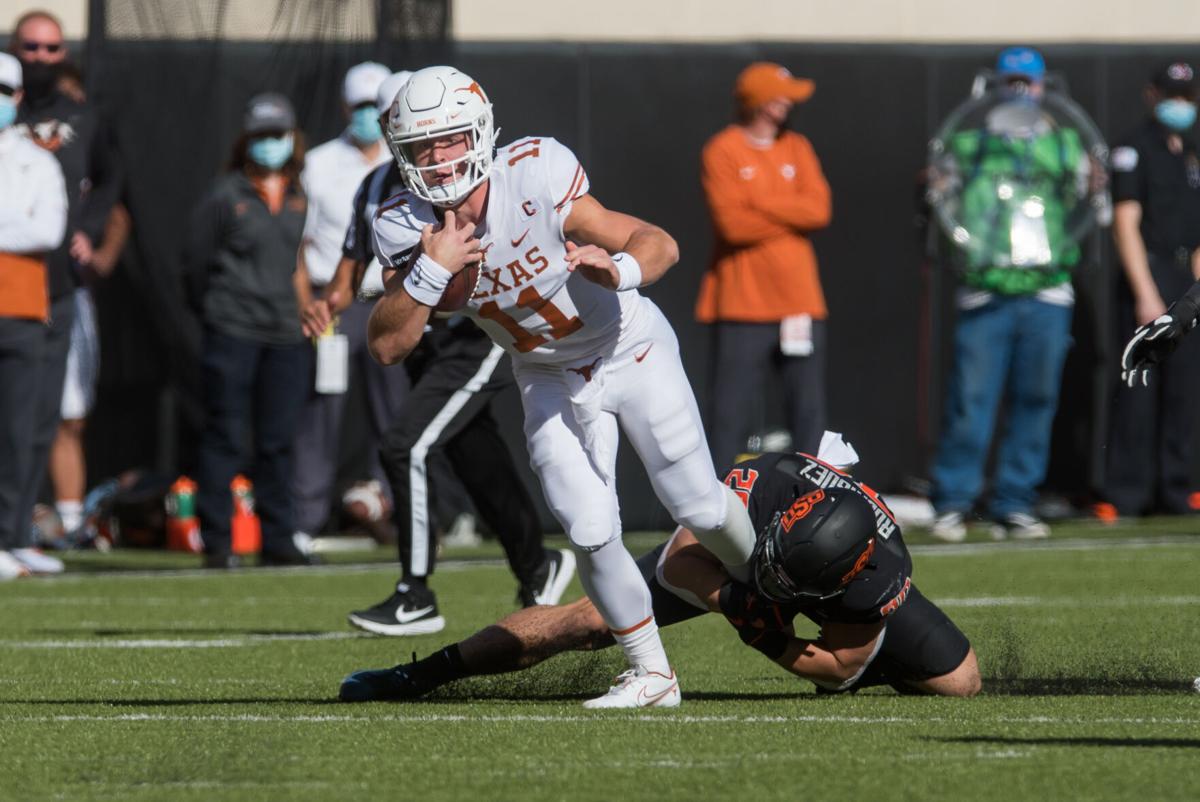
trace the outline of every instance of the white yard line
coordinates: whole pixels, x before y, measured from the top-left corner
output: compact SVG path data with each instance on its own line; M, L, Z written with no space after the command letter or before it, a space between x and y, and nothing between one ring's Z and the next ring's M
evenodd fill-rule
M1014 541L943 544L909 545L911 553L923 556L967 556L993 554L997 552L1034 550L1039 551L1117 550L1186 545L1200 547L1200 535L1177 534L1118 539L1098 538L1049 539L1037 541ZM227 578L245 576L314 576L363 573L379 571L395 572L394 564L381 562L343 565L308 566L289 568L243 568L230 573L201 569L72 571L53 577L38 577L37 584L86 581L94 578L117 579L191 578ZM501 558L445 560L438 562L438 571L459 571L482 567L499 568L507 566Z
M392 722L413 724L459 722L502 723L562 723L622 720L672 724L781 724L785 723L846 724L921 724L962 723L960 718L928 717L816 715L776 716L748 715L679 715L664 711L657 713L632 715L627 717L613 716L604 713L547 715L533 714L488 714L475 716L462 714L367 715L305 714L286 715L236 714L183 715L173 714L129 713L106 715L74 714L0 717L2 721L31 723L98 722L285 723ZM1112 717L1093 718L1036 716L1023 717L999 716L985 719L979 723L1067 725L1091 724L1114 725L1169 725L1192 726L1200 724L1200 718Z
M908 545L909 551L915 555L926 556L969 556L988 555L1000 552L1033 551L1085 551L1108 550L1133 550L1157 547L1186 545L1200 547L1200 535L1177 534L1127 538L1076 538L1059 540L1052 537L1044 540L1010 540L994 542L982 542L955 544L936 544Z

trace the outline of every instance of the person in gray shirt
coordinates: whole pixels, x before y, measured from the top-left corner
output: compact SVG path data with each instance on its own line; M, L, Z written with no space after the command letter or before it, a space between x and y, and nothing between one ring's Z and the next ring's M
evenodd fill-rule
M292 443L311 376L308 349L299 325L296 257L305 223L306 203L298 178L303 165L303 148L291 103L281 95L271 93L254 96L248 104L228 172L219 177L194 213L185 261L190 297L203 325L202 372L206 423L200 438L197 474L197 506L208 567L235 567L238 558L232 553L230 481L245 466L255 487L256 509L262 524L262 564L304 564L310 560L295 544L289 484L292 467ZM242 449L248 425L253 433L253 454L248 466Z

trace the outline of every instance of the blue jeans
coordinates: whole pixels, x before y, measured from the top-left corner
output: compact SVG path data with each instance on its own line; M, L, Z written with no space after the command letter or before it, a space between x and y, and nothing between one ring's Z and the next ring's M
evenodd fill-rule
M932 473L932 503L939 514L950 511L969 512L982 489L984 469L1001 399L1007 397L1007 420L999 443L989 513L998 519L1015 512L1030 512L1036 499L1036 488L1044 479L1048 458L1051 429L1057 406L1063 364L1070 344L1071 308L1042 302L1031 296L995 297L982 307L960 312L955 335L955 348L944 407L942 435Z

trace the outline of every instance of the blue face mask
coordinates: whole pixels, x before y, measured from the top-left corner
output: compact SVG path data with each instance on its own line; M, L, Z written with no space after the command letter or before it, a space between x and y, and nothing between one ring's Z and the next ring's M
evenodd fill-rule
M16 118L17 110L17 104L11 96L5 95L0 95L0 130L6 129L12 125Z
M1157 120L1169 129L1181 132L1190 128L1195 122L1197 115L1197 109L1195 104L1189 101L1177 98L1160 101L1154 108L1154 113Z
M293 151L293 139L290 133L280 137L261 137L251 141L248 148L248 157L256 164L269 170L276 170L283 166L291 158Z
M363 106L354 110L351 114L348 130L352 139L359 144L368 144L378 141L382 136L382 130L379 122L377 110L372 106Z

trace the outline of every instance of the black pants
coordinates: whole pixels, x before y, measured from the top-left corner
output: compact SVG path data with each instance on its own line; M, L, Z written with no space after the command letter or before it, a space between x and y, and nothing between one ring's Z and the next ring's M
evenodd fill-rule
M50 325L42 327L43 342L39 367L34 380L26 384L26 390L35 394L35 415L32 427L32 451L22 487L17 514L19 518L15 547L30 546L32 511L46 478L50 450L61 419L61 408L71 330L75 319L75 300L73 290L52 301L50 309L51 317Z
M824 321L814 320L812 326L813 353L807 356L783 356L779 343L780 323L717 323L713 325L714 346L709 380L707 429L714 463L719 471L725 470L739 454L746 451L748 437L765 422L769 370L777 371L782 379L785 416L793 441L793 449L816 454L826 422L825 375L826 331Z
M516 472L512 456L491 412L491 400L512 381L510 370L501 350L471 324L464 321L454 328L429 331L418 348L405 360L412 386L396 422L384 436L380 458L392 486L401 565L405 579L424 578L433 572L436 550L432 511L434 492L428 469L430 455L442 451L470 495L483 521L497 534L512 570L521 583L529 583L544 560L541 531L532 499Z
M1108 443L1104 496L1123 515L1135 515L1158 510L1170 513L1189 512L1188 497L1191 487L1191 445L1200 375L1200 337L1185 337L1172 357L1152 370L1148 387L1129 388L1122 385L1117 390L1112 408ZM1189 289L1193 282L1188 265L1177 260L1151 255L1150 260L1151 273L1162 297L1168 304ZM1118 322L1115 332L1119 353L1135 328L1133 299L1127 285L1122 281L1118 301Z
M30 472L33 459L34 423L38 414L38 386L47 326L39 321L0 317L0 551L24 546L30 529L30 509L22 505L23 491Z
M205 335L202 363L206 423L200 439L197 475L197 507L206 553L221 555L231 552L230 520L232 512L230 481L245 466L244 447L251 429L253 455L248 472L254 486L256 511L261 521L264 552L291 550L294 528L290 486L295 432L307 392L307 364L312 346L305 341L290 345L268 345L208 330Z

